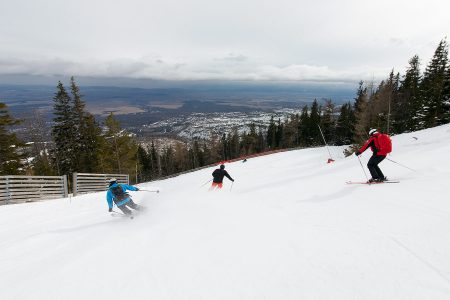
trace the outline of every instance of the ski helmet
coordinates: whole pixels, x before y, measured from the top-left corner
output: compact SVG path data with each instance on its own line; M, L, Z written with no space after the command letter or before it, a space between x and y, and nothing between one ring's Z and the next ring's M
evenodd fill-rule
M221 164L223 165L220 165L220 169L225 169L225 165Z
M115 178L110 178L109 181L110 184L118 181L117 180L116 178Z
M369 136L371 136L379 131L376 130L378 129L370 129L369 134Z

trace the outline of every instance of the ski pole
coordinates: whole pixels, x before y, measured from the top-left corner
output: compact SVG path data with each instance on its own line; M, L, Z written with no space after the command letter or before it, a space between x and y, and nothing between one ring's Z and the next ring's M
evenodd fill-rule
M208 183L212 181L212 179L209 180L201 185L200 188L207 184Z
M357 155L359 162L364 173L367 180L368 181L369 181L368 177L364 168L360 159L358 155Z
M153 191L151 190L139 189L139 191L152 192L160 193L159 192L159 190Z
M403 167L412 171L417 172L417 171L404 165L392 160L388 158L385 158L388 160Z
M322 136L324 142L327 150L329 154L329 158L332 160L333 160L329 147L326 141L323 133L319 124L318 123L318 127Z
M233 181L230 188L230 192L231 192L233 187L234 181Z

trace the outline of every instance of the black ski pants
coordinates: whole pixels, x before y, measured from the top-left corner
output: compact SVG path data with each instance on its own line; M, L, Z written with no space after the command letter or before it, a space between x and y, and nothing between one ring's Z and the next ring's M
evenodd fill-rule
M378 166L379 163L383 161L386 157L387 156L383 156L373 155L369 160L367 166L373 179L384 179L384 175L381 170Z
M128 202L118 207L124 214L130 214L133 212L128 208L131 208L135 210L139 210L139 206L130 199Z

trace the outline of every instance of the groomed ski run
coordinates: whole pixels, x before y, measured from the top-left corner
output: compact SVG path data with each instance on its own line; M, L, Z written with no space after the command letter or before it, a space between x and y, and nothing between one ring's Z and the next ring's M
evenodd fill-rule
M355 156L343 158L341 147L331 147L335 162L327 165L328 154L325 148L305 149L249 159L246 163L236 162L225 166L235 180L232 192L228 181L220 192L208 192L209 185L200 186L211 177L212 168L158 182L138 185L142 189L158 186L162 193L131 192L135 202L146 207L146 211L133 220L110 217L104 192L63 199L0 207L0 299L17 300L28 299L190 299L194 300L249 299L450 299L450 198L448 189L450 174L450 125L440 127L393 137L393 151L390 158L416 170L412 171L385 160L380 165L387 177L402 181L398 184L382 184L374 186L346 185L346 180L365 181L364 174ZM367 151L360 157L364 165L372 154Z

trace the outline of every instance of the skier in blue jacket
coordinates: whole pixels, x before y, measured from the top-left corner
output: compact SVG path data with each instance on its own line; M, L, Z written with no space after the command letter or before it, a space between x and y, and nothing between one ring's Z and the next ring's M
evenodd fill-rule
M132 214L132 211L128 208L131 208L138 211L141 207L132 201L131 197L127 192L128 190L133 191L139 191L139 189L133 186L122 184L117 183L117 179L111 178L109 181L109 186L106 197L109 208L108 212L112 212L114 202L118 208L125 214Z

